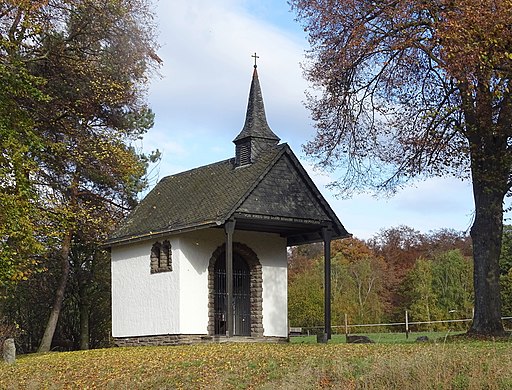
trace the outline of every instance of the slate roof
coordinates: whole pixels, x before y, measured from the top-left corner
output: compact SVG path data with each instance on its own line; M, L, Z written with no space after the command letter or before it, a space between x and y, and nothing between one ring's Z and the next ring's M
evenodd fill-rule
M236 219L235 229L277 233L286 238L288 246L322 240L322 229L330 226L334 239L350 236L287 144L276 145L280 141L267 124L257 71L255 65L250 91L245 124L241 132L233 141L238 147L238 143L248 143L255 150L250 162L243 165L235 162L239 157L229 159L163 178L108 239L104 246L111 246L158 236L211 227L222 227L227 220Z
M279 142L280 139L270 128L267 121L264 106L263 99L256 66L254 69L250 90L246 115L244 126L242 130L233 142L235 143L249 137L262 138Z
M154 236L222 225L229 219L235 217L239 222L237 228L251 230L277 232L285 236L296 237L288 240L290 245L321 240L320 228L327 223L332 223L335 238L349 235L330 207L315 186L287 144L281 144L267 150L252 164L235 168L234 159L229 159L163 178L129 216L124 220L119 228L106 242L107 246L145 239ZM290 179L283 180L283 174Z

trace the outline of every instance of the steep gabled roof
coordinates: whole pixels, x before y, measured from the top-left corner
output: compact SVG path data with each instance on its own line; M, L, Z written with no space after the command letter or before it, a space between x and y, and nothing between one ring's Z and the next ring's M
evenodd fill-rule
M189 230L220 226L230 219L236 219L236 229L278 233L287 238L288 245L294 245L322 240L322 228L330 228L335 239L349 235L287 144L277 145L279 139L269 127L266 118L261 90L255 64L250 90L245 123L241 132L234 140L236 147L235 158L226 160L167 177L161 180L139 205L122 223L105 244L110 246L167 234L173 234Z
M247 230L270 231L280 233L286 237L294 235L293 240L289 240L289 245L320 240L319 236L310 234L313 229L316 233L319 227L328 224L332 226L335 237L344 237L349 235L305 171L287 144L282 144L267 150L252 164L241 167L235 167L233 158L167 177L161 180L139 205L123 222L117 231L109 239L105 245L114 245L132 241L141 240L154 236L222 225L229 219L234 217L242 222L236 226Z

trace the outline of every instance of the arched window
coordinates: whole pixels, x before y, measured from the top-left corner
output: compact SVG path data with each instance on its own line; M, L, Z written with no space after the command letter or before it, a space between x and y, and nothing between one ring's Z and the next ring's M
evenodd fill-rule
M154 243L151 249L150 261L151 269L151 273L167 272L172 271L172 255L170 241L166 240L162 243L158 242Z

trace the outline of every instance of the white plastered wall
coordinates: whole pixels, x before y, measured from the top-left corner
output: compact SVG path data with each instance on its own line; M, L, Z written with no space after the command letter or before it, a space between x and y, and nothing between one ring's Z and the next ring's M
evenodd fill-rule
M208 265L213 252L226 241L223 229L206 229L168 237L171 244L173 272L150 274L150 255L151 247L155 240L112 248L112 327L113 337L123 337L168 334L207 334L208 318ZM286 240L278 235L234 230L233 241L248 245L257 255L262 266L263 292L263 318L264 336L287 337L287 271Z
M172 257L173 272L150 273L150 254L152 245L155 241L150 241L111 248L112 292L112 337L125 337L180 333L179 324L179 270L180 266L179 249L176 240L170 238Z
M216 249L225 242L225 235L223 229L207 229L189 233L179 236L182 260L180 271L180 303L180 328L183 334L206 334L208 323L208 267L211 256ZM287 265L286 240L278 235L234 230L233 242L240 242L251 248L256 254L262 266L263 290L263 318L264 336L287 337Z

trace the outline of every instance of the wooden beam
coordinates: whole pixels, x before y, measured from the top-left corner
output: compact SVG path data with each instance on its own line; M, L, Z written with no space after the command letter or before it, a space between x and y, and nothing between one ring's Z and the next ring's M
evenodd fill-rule
M324 326L325 328L324 333L326 340L324 341L331 339L331 257L330 253L331 251L331 247L332 231L331 226L327 226L322 228L322 235L324 243Z
M233 235L235 227L235 220L230 220L225 223L226 243L226 276L227 298L227 337L233 337L234 331L234 324L233 297Z

